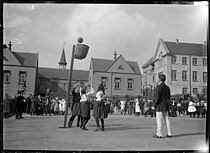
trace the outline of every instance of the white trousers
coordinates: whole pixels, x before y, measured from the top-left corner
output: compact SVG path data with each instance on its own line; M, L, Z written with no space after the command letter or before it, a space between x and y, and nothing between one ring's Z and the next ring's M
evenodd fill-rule
M156 117L157 127L157 131L156 135L161 136L163 136L162 129L162 118L163 118L166 124L167 128L168 135L171 136L170 120L169 117L168 112L156 112Z

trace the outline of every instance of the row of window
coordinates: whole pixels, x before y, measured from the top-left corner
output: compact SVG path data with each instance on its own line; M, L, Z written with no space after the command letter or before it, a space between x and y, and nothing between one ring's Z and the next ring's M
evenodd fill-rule
M6 83L10 83L11 73L11 71L9 70L4 70L3 82ZM26 80L27 72L23 71L19 71L19 84L23 84Z
M187 87L183 87L182 90L182 94L187 94L188 92L188 88ZM193 88L193 95L197 95L198 93L198 88ZM207 94L207 89L203 89L204 96L205 95Z
M172 70L171 77L172 80L175 81L177 80L177 70ZM198 82L198 75L197 77L198 73L197 71L193 71L192 78L192 80L196 82L197 80ZM183 81L187 81L187 71L182 71L182 79ZM207 72L203 72L203 82L207 82Z
M114 88L118 90L121 89L121 78L116 77L115 79L114 77ZM128 78L127 81L127 87L129 90L133 90L134 89L133 85L134 83L134 79L132 78ZM101 77L101 80L105 88L107 88L107 84L108 80L107 77Z
M192 64L193 66L197 66L198 64L198 59L196 58L192 58ZM187 57L182 57L182 65L187 65ZM176 61L177 57L176 56L172 56L172 64L176 64L176 63L177 59ZM203 66L207 66L207 59L205 58L203 58Z

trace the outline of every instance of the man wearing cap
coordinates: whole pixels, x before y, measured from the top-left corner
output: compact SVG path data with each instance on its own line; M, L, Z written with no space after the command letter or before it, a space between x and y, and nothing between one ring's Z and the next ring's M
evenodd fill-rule
M171 139L171 132L170 125L169 114L168 116L169 109L170 93L170 88L165 84L166 76L163 74L159 74L159 78L158 85L156 89L155 101L154 101L152 109L155 109L156 111L156 117L157 127L157 131L156 135L152 136L155 138L161 138L163 137L162 130L162 118L163 118L167 126L167 131L168 133L166 137L170 137Z
M23 94L23 91L19 91L18 89L18 93L16 94L18 94L16 98L15 106L16 112L16 119L21 119L25 117L22 117L22 115L24 104L24 98L22 94Z

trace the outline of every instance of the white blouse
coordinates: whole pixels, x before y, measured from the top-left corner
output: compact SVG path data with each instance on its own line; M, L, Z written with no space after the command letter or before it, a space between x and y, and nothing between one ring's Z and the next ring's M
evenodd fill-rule
M96 101L101 101L103 96L104 95L102 91L98 91L96 94Z

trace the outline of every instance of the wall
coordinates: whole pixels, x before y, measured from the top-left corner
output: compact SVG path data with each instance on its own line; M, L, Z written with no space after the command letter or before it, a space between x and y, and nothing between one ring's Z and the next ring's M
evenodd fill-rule
M17 96L17 91L21 89L22 89L22 85L19 84L19 71L25 71L27 72L26 81L27 90L25 96L28 96L30 94L34 94L35 92L35 82L36 72L36 68L30 67L14 66L5 66L4 65L3 70L9 70L11 71L10 82L9 84L3 84L3 91L4 95L3 95L4 97L6 92L12 98L14 98L16 94Z

